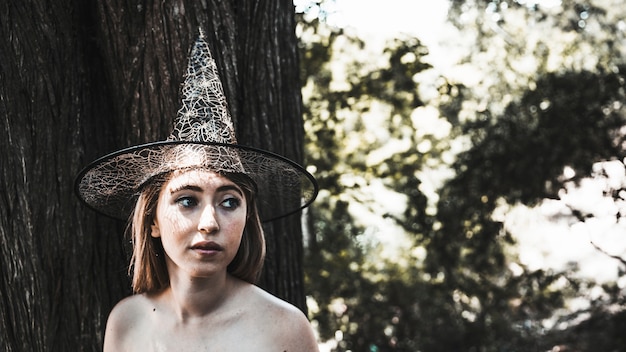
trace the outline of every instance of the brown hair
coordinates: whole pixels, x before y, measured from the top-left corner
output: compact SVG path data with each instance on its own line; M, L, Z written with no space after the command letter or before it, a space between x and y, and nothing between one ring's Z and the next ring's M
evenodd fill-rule
M151 227L155 219L159 195L163 186L170 177L171 173L154 178L143 187L137 200L134 211L130 217L131 221L127 230L131 236L133 247L133 252L129 269L129 275L132 271L132 285L134 293L154 292L169 286L169 277L165 260L165 256L160 238L152 238L151 233ZM261 273L265 256L265 239L256 204L257 187L253 180L245 174L235 173L222 174L241 188L246 199L247 207L247 213L246 222L240 246L234 258L227 269L230 274L250 283L256 283Z

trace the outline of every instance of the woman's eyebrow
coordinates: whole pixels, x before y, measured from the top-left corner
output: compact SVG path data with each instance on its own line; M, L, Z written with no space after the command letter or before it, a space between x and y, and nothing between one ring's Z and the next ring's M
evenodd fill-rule
M241 196L243 196L243 193L239 187L235 185L226 185L218 187L216 191L219 192L234 191L240 195Z
M187 184L183 184L179 186L178 186L175 188L171 189L170 193L172 194L185 190L189 190L197 192L201 192L204 190L200 187L195 185Z
M184 184L172 189L170 192L172 194L185 190L187 190L197 192L203 192L203 188L199 186L191 184ZM235 185L233 185L227 184L229 185L224 185L217 188L215 192L221 192L234 191L240 195L241 196L243 196L243 193L240 188Z

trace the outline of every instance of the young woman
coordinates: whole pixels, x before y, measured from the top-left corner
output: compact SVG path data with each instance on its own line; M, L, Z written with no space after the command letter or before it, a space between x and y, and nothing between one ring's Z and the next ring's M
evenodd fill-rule
M310 204L317 194L317 186L313 177L293 162L271 153L237 145L214 62L201 34L192 51L183 93L183 107L176 118L174 131L168 140L129 148L98 159L79 174L76 186L78 195L89 206L105 214L120 218L129 217L133 249L132 265L134 294L118 303L109 315L103 351L318 351L314 333L304 314L292 305L275 297L254 285L261 271L265 253L265 243L261 221L290 214ZM268 204L277 194L286 206L257 208L257 204Z
M137 203L132 228L134 245L134 289L138 294L125 299L115 307L109 318L105 335L104 351L317 351L316 339L306 318L299 310L253 285L261 269L264 251L264 239L254 201L254 184L243 175L221 175L206 169L174 170L164 182L154 182L144 189Z

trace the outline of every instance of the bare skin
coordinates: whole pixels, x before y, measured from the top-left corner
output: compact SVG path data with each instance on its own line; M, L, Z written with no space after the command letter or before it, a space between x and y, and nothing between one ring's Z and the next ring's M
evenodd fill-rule
M154 296L140 295L131 296L119 303L110 315L105 338L105 351L285 351L318 351L315 338L309 323L304 315L294 307L274 297L257 287L229 276L224 283L231 293L225 297L213 297L221 303L213 301L214 309L207 307L212 302L203 297L201 306L208 308L209 312L200 313L196 308L191 311L183 309L185 305L197 308L189 297L182 302L176 302L171 288Z
M159 292L128 297L116 305L108 318L103 351L215 351L318 351L316 340L308 320L300 310L257 287L227 274L227 266L234 256L241 240L246 213L245 199L231 181L211 172L195 170L183 173L167 183L160 195L156 219L151 235L162 239L171 286Z

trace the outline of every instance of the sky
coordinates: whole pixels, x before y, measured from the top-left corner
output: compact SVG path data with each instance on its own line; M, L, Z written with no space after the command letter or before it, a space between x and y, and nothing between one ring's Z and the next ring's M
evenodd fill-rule
M343 28L354 29L361 35L368 38L368 44L374 46L383 45L385 40L402 35L410 35L419 38L422 43L429 47L431 61L437 62L439 66L449 66L456 58L450 55L451 45L445 44L453 44L454 38L458 38L456 29L445 21L449 6L449 0L336 0L329 3L327 11L331 13L326 21L332 25Z
M375 36L379 35L384 36L400 33L407 33L414 34L427 41L437 39L432 33L437 33L443 27L449 4L448 0L387 0L383 1L363 0L337 0L335 5L336 15L329 17L329 23L337 26L358 28L361 33Z
M605 281L617 277L618 262L594 248L592 242L610 254L626 257L626 223L615 224L615 212L620 211L601 194L609 183L626 182L626 172L621 163L616 163L622 166L612 166L611 180L586 180L582 188L570 187L563 195L563 201L547 200L538 207L532 208L505 205L498 211L506 226L518 240L517 250L521 263L535 269L561 269L573 265L578 267L580 276ZM353 30L370 45L382 45L385 40L406 34L416 36L429 50L428 60L439 74L453 74L454 66L462 53L459 49L460 34L445 21L449 4L448 0L336 0L326 2L328 15L327 22L332 25ZM585 223L571 222L568 205L585 205L598 217ZM539 2L545 7L559 6L560 0L525 0L530 5ZM295 0L295 5L307 0ZM626 287L626 282L620 282L622 288Z

